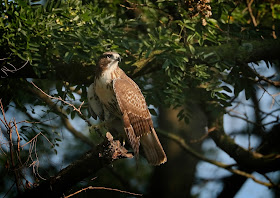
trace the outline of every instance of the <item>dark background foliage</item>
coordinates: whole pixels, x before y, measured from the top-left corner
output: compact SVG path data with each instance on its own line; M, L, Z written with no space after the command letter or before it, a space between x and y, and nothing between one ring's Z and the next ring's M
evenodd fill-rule
M1 0L0 9L0 68L0 97L2 105L1 117L0 192L6 197L33 195L65 196L89 187L96 188L81 192L76 195L85 197L98 196L131 197L130 192L142 194L147 197L201 197L208 184L214 181L218 189L216 193L209 195L215 197L234 197L248 179L271 190L270 195L277 197L279 189L279 95L279 52L280 4L276 1L259 1L255 0L239 1L206 0L200 1L185 1L149 0L135 1L63 0L31 1L17 0L13 1ZM86 96L87 87L93 82L95 64L98 56L106 51L117 51L122 57L121 67L140 86L150 108L159 136L168 156L168 162L158 167L150 167L142 156L136 163L134 159L119 159L112 162L103 162L98 156L99 146L104 139L98 135L97 130L105 136L106 130L88 116ZM200 176L202 162L214 165L219 170L227 170L218 178L215 171L208 171L207 176ZM222 149L230 158L219 158Z

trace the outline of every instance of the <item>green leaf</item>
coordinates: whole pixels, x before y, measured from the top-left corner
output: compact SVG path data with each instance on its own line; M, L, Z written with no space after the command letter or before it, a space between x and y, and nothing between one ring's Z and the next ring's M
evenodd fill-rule
M77 21L79 18L78 14L73 20L73 21Z
M69 52L69 51L65 53L64 58L67 63L69 63L71 60L73 56L73 52Z
M184 118L184 122L187 124L189 124L189 120L190 121L188 116L185 116Z
M150 108L149 109L150 113L154 116L157 116L157 113L154 109Z
M167 69L168 65L170 64L168 59L166 59L162 67L163 69Z
M232 90L227 86L222 86L222 89L230 93L232 93Z
M190 50L191 54L195 54L195 47L194 49L193 45L190 44L188 45Z
M76 114L75 111L72 111L71 114L71 119L73 120L74 119Z
M72 92L68 91L70 92L67 92L67 95L73 100L75 100L75 97Z

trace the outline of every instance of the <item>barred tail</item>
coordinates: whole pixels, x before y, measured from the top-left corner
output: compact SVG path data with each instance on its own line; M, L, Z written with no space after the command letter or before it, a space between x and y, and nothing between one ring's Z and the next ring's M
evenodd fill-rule
M152 165L159 165L164 163L168 160L167 159L166 155L162 147L154 128L151 128L151 132L141 136L140 141L141 142L140 144L143 148L144 152L148 162Z

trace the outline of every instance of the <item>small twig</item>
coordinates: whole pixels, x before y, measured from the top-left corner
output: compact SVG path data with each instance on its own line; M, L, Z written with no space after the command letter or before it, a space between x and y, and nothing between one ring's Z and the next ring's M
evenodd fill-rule
M73 107L74 111L76 111L81 115L82 115L81 110L80 112L82 105L84 104L84 100L80 105L79 108L77 108L72 104L68 102L67 102L64 100L59 96L60 97L55 97L51 96L46 93L41 89L38 87L31 81L31 84L41 92L48 97L52 99L55 99L60 101L72 107Z
M17 136L17 153L16 151L18 162L19 160L20 165L22 165L22 163L20 153L20 142L21 140L18 130L15 118L14 119L14 125Z
M237 118L243 120L248 123L252 124L258 127L263 127L270 124L277 123L279 120L279 116L272 115L274 114L272 113L279 111L280 109L273 110L272 112L268 113L267 113L263 111L259 110L261 113L267 115L263 118L261 118L261 121L269 116L273 117L277 120L262 124L261 123L257 123L248 119L243 117L244 115L246 118L246 115L236 111L232 109L228 109L227 113L229 116ZM271 109L273 105L274 105L276 96L280 95L280 92L275 94L269 94L265 88L261 87L260 88L264 89L264 91L268 93L272 98L272 104ZM254 106L249 104L246 104L246 105L251 107L254 108ZM232 112L235 113L235 114L230 113ZM239 101L238 104L241 104ZM235 115L236 113L238 115Z
M68 198L73 196L83 191L90 190L105 190L114 191L127 194L135 196L144 196L141 194L139 194L126 191L112 188L100 187L96 187L90 186L88 187L87 187L75 192L76 193L71 194L67 196L64 196L64 198Z
M248 12L249 10L250 16L251 18L254 26L256 27L257 25L257 23L254 15L253 14L252 7L251 6L254 0L247 0Z
M8 122L7 122L5 114L4 109L2 102L2 99L0 99L0 103L1 109L3 116L4 122L0 117L1 122L5 125L6 128L10 127L8 125Z
M275 123L279 123L279 117L277 117L276 120L265 123L262 125L264 127L268 125L274 124Z
M275 29L275 24L273 24L271 30L272 28L272 35L274 39L277 39L276 32L275 31L276 27Z
M41 134L41 132L39 132L39 133L35 135L32 139L23 145L21 145L22 148L31 142Z
M265 115L267 115L265 116L260 120L263 120L267 118L267 116L269 116L276 118L280 118L279 117L278 115L273 115L273 113L280 111L280 108L276 109L268 113L260 110L261 113Z
M3 197L4 198L7 196L14 186L15 185L15 181L10 187Z
M53 146L54 146L45 135L41 132L39 132L39 133L35 135L32 139L23 145L21 145L22 148L31 142L35 140L33 139L35 139L40 135L41 135Z
M52 99L55 99L60 101L70 106L75 110L73 111L77 111L78 112L80 117L85 121L87 122L90 127L91 125L91 124L87 118L86 120L86 117L82 114L81 110L80 112L82 106L84 103L84 101L82 102L78 108L77 108L72 104L68 102L67 102L64 100L59 96L60 97L55 97L51 96L46 93L41 89L38 87L32 82L30 83L42 93L46 96Z
M279 118L277 117L279 116L275 115L272 114L278 111L280 111L280 108L277 109L275 109L270 112L266 112L260 109L259 111L264 115L265 115L261 120L268 118L266 117L269 116L273 117L275 118ZM231 102L236 103L238 104L234 107L226 110L228 111L226 113L232 112L236 114L243 115L243 114L239 112L234 110L238 105L243 104L243 103L240 101L233 101ZM246 106L254 108L255 106L251 104L245 104L243 105L247 105ZM280 93L278 94L279 96L280 94ZM276 96L275 93L274 95Z
M241 116L231 114L229 111L227 114L232 117L238 118L247 122L248 123L258 126L261 126L259 124L252 121L248 119Z
M262 174L270 183L276 186L276 185L266 174Z
M258 88L259 87L265 91L266 93L272 97L272 102L270 108L272 108L274 104L275 103L280 106L280 104L275 100L276 96L280 95L280 92L275 94L270 94L263 86L259 86L258 84Z
M12 53L6 58L1 58L0 61L2 61L8 59L9 59L9 58L12 54Z
M260 82L262 80L276 87L280 87L280 81L276 81L270 80L270 79L255 72L255 74L259 79Z
M28 144L30 144L29 150L29 154L28 158L25 163L25 166L32 167L33 173L36 177L36 175L43 180L47 180L46 179L42 177L39 173L39 165L40 163L39 158L37 152L37 146L38 136L41 135L45 138L46 138L49 143L53 146L54 146L42 132L41 132L37 134L32 138L32 139L25 144L21 146L22 148ZM32 153L34 152L35 158L34 160L32 154ZM31 162L29 165L28 162L31 161Z
M91 146L95 146L95 145L91 140L91 139L84 135L80 132L75 129L70 122L67 117L66 114L63 109L62 109L52 101L50 97L47 96L42 92L40 90L29 87L27 91L31 91L34 95L35 94L46 103L49 107L54 109L54 110L60 117L64 125L73 135L81 140ZM79 115L82 117L84 117L82 113L82 115L78 114ZM90 124L88 125L91 125L89 121L86 122ZM86 118L83 119L87 120Z
M16 169L16 165L14 157L13 145L12 138L12 128L11 128L7 129L7 130L9 134L9 138L11 139L9 139L10 155L12 167L13 169L16 182L17 189L19 193L21 192L20 185L20 179L18 174L18 170Z
M270 95L272 96L272 102L270 108L272 108L276 100L275 99L276 97L280 95L280 92L278 93Z
M12 121L8 122L10 123L7 122L4 110L1 99L0 98L0 103L1 109L3 116L4 121L0 118L1 121L5 126L7 130L7 137L9 145L10 157L10 159L13 171L14 171L15 182L17 187L17 189L19 193L21 192L21 188L20 187L21 183L19 174L19 170L16 168L16 164L14 155L13 140L13 130ZM15 123L15 120L14 121Z
M214 131L215 129L216 131L216 127L211 127L213 128L208 129L207 133L205 134L201 137L199 139L191 140L190 143L194 143L201 142L207 138L209 134L210 133Z
M15 130L17 134L17 147L19 153L20 151L20 140L21 140L18 130L15 118L14 117L14 122Z
M275 81L268 79L272 77L266 77L259 74L254 67L253 63L252 66L254 68L252 68L248 66L247 68L256 75L257 78L258 76L258 80L256 80L257 82L262 81L268 82L267 83L272 85L276 87L280 87L280 81Z
M43 136L54 148L54 146L48 138L42 133L40 134Z

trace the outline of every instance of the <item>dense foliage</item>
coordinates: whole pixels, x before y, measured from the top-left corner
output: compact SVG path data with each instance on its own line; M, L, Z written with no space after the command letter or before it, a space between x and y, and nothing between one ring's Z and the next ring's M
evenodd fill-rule
M279 147L273 140L279 136L275 131L279 125L279 99L267 90L272 86L274 93L279 92L279 52L280 4L273 1L224 1L220 0L184 1L147 0L137 1L60 0L56 1L50 0L43 3L22 0L8 1L1 0L0 35L0 57L1 71L0 98L3 105L1 120L1 140L0 171L2 176L0 190L10 196L14 195L9 189L17 188L19 192L36 187L37 183L56 174L62 168L43 160L43 156L50 158L58 152L60 144L65 140L63 134L67 128L75 137L75 145L68 145L66 151L59 151L67 158L65 165L71 163L83 152L102 141L92 128L89 134L86 95L86 89L93 80L95 63L99 55L106 51L117 51L122 57L121 67L139 84L148 102L156 108L178 108L178 120L184 120L187 125L191 121L193 112L187 105L198 104L208 119L209 136L217 145L234 159L238 168L243 171L241 175L234 169L208 161L233 173L247 177L254 171L264 174L268 172L279 170ZM223 118L229 107L236 105L236 99L241 93L245 93L245 98L252 101L255 111L252 117L241 117L251 126L247 136L255 135L260 138L261 146L252 149L239 146L223 130ZM124 179L127 175L138 178L136 187L127 190L136 190L143 193L147 192L148 179L151 175L151 167L144 169L142 176L138 175L127 161L118 160L115 164L118 173L118 168L127 167L117 177L128 183L133 183L133 178ZM273 101L273 108L261 111L259 106L262 98L258 96L261 90L270 95ZM265 66L276 73L269 76L261 71ZM263 185L279 189L279 185L269 181ZM263 121L270 116L274 119L268 124ZM141 161L139 167L149 166ZM189 152L202 160L206 160L190 151ZM165 134L171 142L172 137ZM76 125L81 122L80 130ZM81 152L72 152L73 148ZM150 113L157 114L152 109Z

